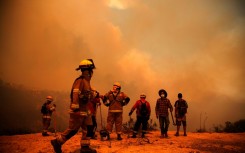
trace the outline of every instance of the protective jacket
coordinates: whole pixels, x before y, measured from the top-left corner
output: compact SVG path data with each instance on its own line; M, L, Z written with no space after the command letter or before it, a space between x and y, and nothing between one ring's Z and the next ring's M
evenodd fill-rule
M109 92L105 94L103 101L103 103L107 106L109 106L109 112L123 112L123 106L127 105L128 104L130 100L128 96L123 92L114 93L111 91L109 91Z
M90 84L90 82L84 79L83 76L79 76L74 82L72 87L70 96L71 100L71 102L70 106L71 112L69 113L74 113L79 114L79 112L81 116L86 116L91 114L91 113L88 107L88 104L94 97Z

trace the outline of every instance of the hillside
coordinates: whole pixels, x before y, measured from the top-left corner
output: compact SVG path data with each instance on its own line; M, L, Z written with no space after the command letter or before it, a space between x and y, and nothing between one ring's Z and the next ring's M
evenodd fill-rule
M155 153L159 152L174 153L233 153L245 153L245 133L238 133L234 134L228 133L188 133L187 137L182 136L176 137L174 135L174 131L169 131L169 139L159 139L159 131L155 131L147 134L149 142L145 141L148 139L135 138L137 139L127 138L126 134L123 135L123 141L116 141L116 133L112 133L111 148L109 146L109 141L91 140L91 147L96 148L98 153ZM3 153L13 152L18 153L18 152L27 153L52 153L53 151L50 140L54 139L54 136L42 137L40 133L34 134L21 135L5 136L0 136L0 152ZM63 145L62 149L64 153L79 153L80 145L80 141L81 133L78 133L72 138Z

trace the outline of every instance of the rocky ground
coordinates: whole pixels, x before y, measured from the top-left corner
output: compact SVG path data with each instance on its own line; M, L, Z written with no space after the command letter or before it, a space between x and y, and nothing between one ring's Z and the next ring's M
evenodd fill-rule
M155 131L147 134L147 139L137 138L126 138L128 137L125 133L123 136L123 141L116 141L116 134L114 133L110 136L112 137L111 142L107 141L100 141L100 139L96 140L91 140L91 146L96 149L98 153L158 153L162 152L171 153L245 153L245 133L193 133L189 132L187 137L181 135L178 137L174 137L174 131L169 131L169 138L160 139L159 135L160 133L159 131ZM50 143L50 140L54 139L54 136L43 137L40 132L35 134L20 135L8 136L0 136L0 152L3 153L54 153L53 149ZM62 149L64 153L79 153L80 149L80 143L81 133L78 133L63 145Z

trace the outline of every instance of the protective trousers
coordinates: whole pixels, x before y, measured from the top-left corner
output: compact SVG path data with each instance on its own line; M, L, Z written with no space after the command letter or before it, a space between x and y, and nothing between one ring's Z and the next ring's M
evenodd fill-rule
M147 117L137 116L137 118L136 122L134 126L134 130L133 128L135 134L137 134L137 133L139 129L141 124L142 124L142 133L146 133L147 127L147 121L148 123Z
M169 120L169 116L159 116L159 122L161 130L161 135L165 134L168 130L169 124L170 124Z
M43 133L47 133L48 132L48 128L49 128L51 122L51 118L44 118L42 119L43 123Z
M115 124L116 132L117 134L121 134L122 122L122 112L108 112L107 123L106 129L111 133L113 128L114 122Z
M81 147L85 146L89 146L90 144L90 138L87 137L87 125L91 125L92 123L92 121L91 116L87 115L82 116L77 114L70 114L69 126L68 127L62 134L58 137L57 138L58 143L62 145L63 144L78 132L78 131L81 126L82 130Z
M88 125L87 128L87 137L90 137L91 138L95 136L95 134L97 127L96 116L92 115L92 125Z

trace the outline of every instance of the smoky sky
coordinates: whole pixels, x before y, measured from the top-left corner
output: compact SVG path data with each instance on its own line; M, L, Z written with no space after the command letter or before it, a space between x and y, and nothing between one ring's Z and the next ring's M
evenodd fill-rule
M106 0L102 1L78 0L67 1L63 0L45 0L39 1L14 0L1 2L1 35L0 39L1 55L1 61L0 78L6 81L24 85L30 88L69 91L75 78L81 74L74 70L82 59L92 58L97 66L91 83L99 92L103 94L112 88L113 82L118 81L122 84L122 90L131 97L131 102L125 109L124 117L142 92L146 93L147 99L151 102L152 116L155 116L154 110L156 100L158 96L158 90L162 88L167 90L169 99L173 105L177 99L177 95L180 91L189 104L188 116L193 129L198 126L200 113L208 115L207 125L217 124L229 120L234 121L245 117L244 111L245 101L244 91L245 87L245 65L244 61L245 49L245 22L244 1L235 0L231 1L213 0L199 1L189 0L185 1L155 0L148 1L144 0Z

